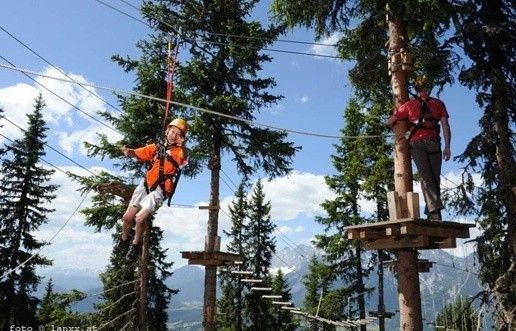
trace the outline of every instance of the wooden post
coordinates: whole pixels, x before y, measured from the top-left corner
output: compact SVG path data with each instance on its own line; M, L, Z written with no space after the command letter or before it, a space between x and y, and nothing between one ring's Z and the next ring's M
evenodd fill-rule
M147 331L147 312L148 272L148 262L150 242L150 233L152 226L152 222L149 218L146 223L143 238L142 251L141 260L140 283L140 290L139 294L140 298L139 303L139 331Z
M402 249L397 251L398 271L398 290L400 313L400 330L415 331L419 331L423 329L421 312L421 305L419 285L419 280L417 268L417 251L413 249ZM395 190L398 194L402 207L400 212L402 217L408 217L407 205L406 198L407 192L412 192L412 174L410 154L408 141L402 137L409 128L409 121L398 121L394 126L394 132L396 135L394 167L394 174ZM395 109L408 100L408 73L401 68L391 63L391 85L393 92ZM391 55L400 52L405 47L406 33L401 19L389 12L387 20L389 32L389 51Z
M207 227L207 235L205 243L205 252L212 252L217 251L218 213L218 209L214 206L219 206L219 191L220 169L220 150L219 139L214 139L214 151L209 166L211 171L210 188L210 197L209 206L214 208L209 208L208 224ZM216 323L215 319L216 313L216 286L217 266L206 266L205 267L204 297L203 316L203 327L204 331L215 331L216 327Z

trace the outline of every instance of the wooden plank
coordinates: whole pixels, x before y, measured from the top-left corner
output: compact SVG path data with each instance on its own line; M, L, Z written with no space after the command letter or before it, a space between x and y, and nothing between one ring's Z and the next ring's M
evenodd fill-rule
M404 236L406 237L394 238L386 238L368 242L365 245L366 249L395 249L414 248L418 248L427 247L429 244L429 236Z
M374 229L366 228L359 231L359 238L362 240L378 239L386 237L385 236L385 231Z
M393 224L386 227L385 232L386 236L396 237L400 236L400 228L399 224Z
M452 248L456 248L456 239L455 237L451 237L449 238L441 239L437 240L434 242L437 246L438 248L443 249Z
M360 238L360 231L358 230L349 230L351 231L347 231L347 238L351 240L359 240Z
M442 222L430 221L426 219L416 218L404 218L402 219L385 221L381 222L369 223L344 227L344 230L350 231L351 230L358 230L364 228L378 228L387 227L388 225L404 223L409 222L420 222L426 225L431 226L443 227L454 228L461 228L468 229L475 226L475 224L466 223L446 222Z
M408 217L411 218L419 218L420 216L419 201L419 197L418 193L414 192L407 192L407 196L406 197L407 201L407 205Z
M436 223L441 223L439 222L432 221L428 222L417 222L405 223L400 226L401 234L418 235L426 235L434 237L444 237L469 238L469 228L454 228L448 225L443 226L439 226L439 224L432 224L429 222Z
M387 200L389 215L389 219L392 220L397 220L402 217L401 216L401 212L400 203L398 192L394 191L391 191L387 192Z

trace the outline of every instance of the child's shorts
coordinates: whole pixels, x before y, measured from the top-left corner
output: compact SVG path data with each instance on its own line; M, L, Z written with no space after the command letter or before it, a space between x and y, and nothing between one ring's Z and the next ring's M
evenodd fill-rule
M161 187L158 186L155 190L147 194L144 184L144 178L135 189L130 202L129 205L141 209L146 209L153 213L159 208L160 208L163 203L164 197Z

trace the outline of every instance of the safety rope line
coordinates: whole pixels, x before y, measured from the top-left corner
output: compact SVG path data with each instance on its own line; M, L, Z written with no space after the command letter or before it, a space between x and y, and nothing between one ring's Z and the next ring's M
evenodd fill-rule
M170 107L173 95L174 87L174 76L176 67L179 45L179 34L175 41L174 49L172 52L172 38L171 33L168 41L167 52L167 60L166 64L167 68L166 79L166 94L165 113L163 121L162 132L164 137L166 131L168 115L169 115Z
M231 115L226 114L193 105L171 100L170 103L181 107L237 121L253 126L263 127L275 130L297 134L324 138L339 139L368 139L377 138L396 137L396 134L370 135L336 135L322 134L314 132L304 131L284 128L271 125L250 120ZM77 84L121 94L129 96L133 96L165 103L166 99L140 93L128 91L116 88L98 85L57 77L10 65L0 64L0 68L1 68L24 72L30 75L38 76L69 83Z

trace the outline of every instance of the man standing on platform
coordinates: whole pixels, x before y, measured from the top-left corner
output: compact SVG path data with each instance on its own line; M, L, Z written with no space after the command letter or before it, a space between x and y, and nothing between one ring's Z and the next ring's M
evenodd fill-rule
M409 100L398 108L392 116L388 119L387 123L391 128L396 121L406 119L410 122L411 128L405 136L409 141L412 158L416 166L421 179L421 186L425 202L425 213L430 220L438 221L442 221L441 211L444 207L441 200L440 191L440 177L442 160L449 161L451 154L450 147L451 131L448 119L449 116L444 103L440 100L429 96L429 84L425 76L416 79L415 86L417 94L416 98ZM441 147L440 126L442 126L444 141L444 147L441 152Z

